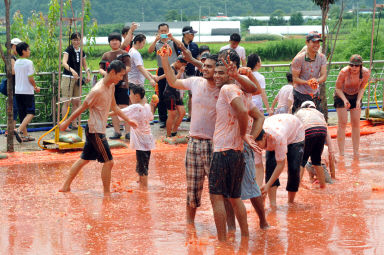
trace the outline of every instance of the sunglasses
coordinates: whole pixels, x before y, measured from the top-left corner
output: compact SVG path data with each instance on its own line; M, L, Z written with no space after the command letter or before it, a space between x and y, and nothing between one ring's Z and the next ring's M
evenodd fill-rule
M362 65L356 64L349 64L350 67L360 67Z

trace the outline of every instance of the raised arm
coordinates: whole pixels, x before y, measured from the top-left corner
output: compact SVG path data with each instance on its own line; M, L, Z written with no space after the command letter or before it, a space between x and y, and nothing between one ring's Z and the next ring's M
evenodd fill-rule
M171 33L168 34L169 39L173 41L180 50L182 51L184 60L185 60L190 63L196 67L197 67L200 71L203 66L203 63L193 57L191 51L186 48L182 42L173 37Z
M130 45L133 39L133 33L137 28L137 24L138 23L132 22L131 26L125 39L120 48L124 50Z
M166 77L168 84L172 87L178 89L184 90L188 90L189 89L185 87L182 81L182 80L176 78L176 76L173 71L169 63L168 58L168 54L163 55L165 56L161 56L162 66L163 64L164 73Z
M155 48L156 49L155 45L156 47L156 43L160 40L160 34L156 34L156 38L155 39L151 44L148 49L149 54L150 53L154 52Z

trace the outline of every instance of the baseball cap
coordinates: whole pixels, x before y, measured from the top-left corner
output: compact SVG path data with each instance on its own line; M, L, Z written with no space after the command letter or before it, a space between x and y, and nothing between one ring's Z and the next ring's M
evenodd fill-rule
M306 101L301 104L301 108L316 108L315 104L313 103L315 102L310 101Z
M355 65L362 65L363 63L362 57L360 55L356 54L355 54L351 56L350 60L350 64Z
M321 34L320 34L316 31L311 31L313 32L309 32L306 37L306 41L310 41L309 40L316 42L314 41L322 41L320 42L324 41L321 39Z
M185 34L195 34L198 32L195 30L193 30L192 26L185 26L184 28L183 26L182 33Z
M177 60L181 62L182 63L187 63L187 61L182 57L184 56L180 54L177 58Z
M200 59L207 59L210 55L210 54L206 52L207 53L204 53L202 54Z
M14 38L11 40L11 44L13 45L17 45L22 42L19 38Z

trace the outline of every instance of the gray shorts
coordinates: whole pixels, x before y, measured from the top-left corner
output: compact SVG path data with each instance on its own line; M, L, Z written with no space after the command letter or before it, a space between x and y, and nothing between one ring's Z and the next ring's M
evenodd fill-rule
M260 196L261 192L259 187L255 179L256 175L255 174L256 169L255 168L254 153L252 149L250 148L248 144L244 143L244 150L243 152L245 164L245 170L241 185L241 199L244 200Z

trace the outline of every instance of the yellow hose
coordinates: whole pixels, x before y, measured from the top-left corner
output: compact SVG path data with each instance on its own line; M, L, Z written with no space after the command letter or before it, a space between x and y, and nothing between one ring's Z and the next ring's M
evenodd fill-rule
M46 148L40 145L40 143L42 139L43 138L55 129L58 125L55 125L54 127L45 133L39 138L37 143L40 148L44 150L45 150L49 148ZM61 121L58 123L60 124L66 119L69 113L70 107L71 106L68 106L67 111L65 115Z

